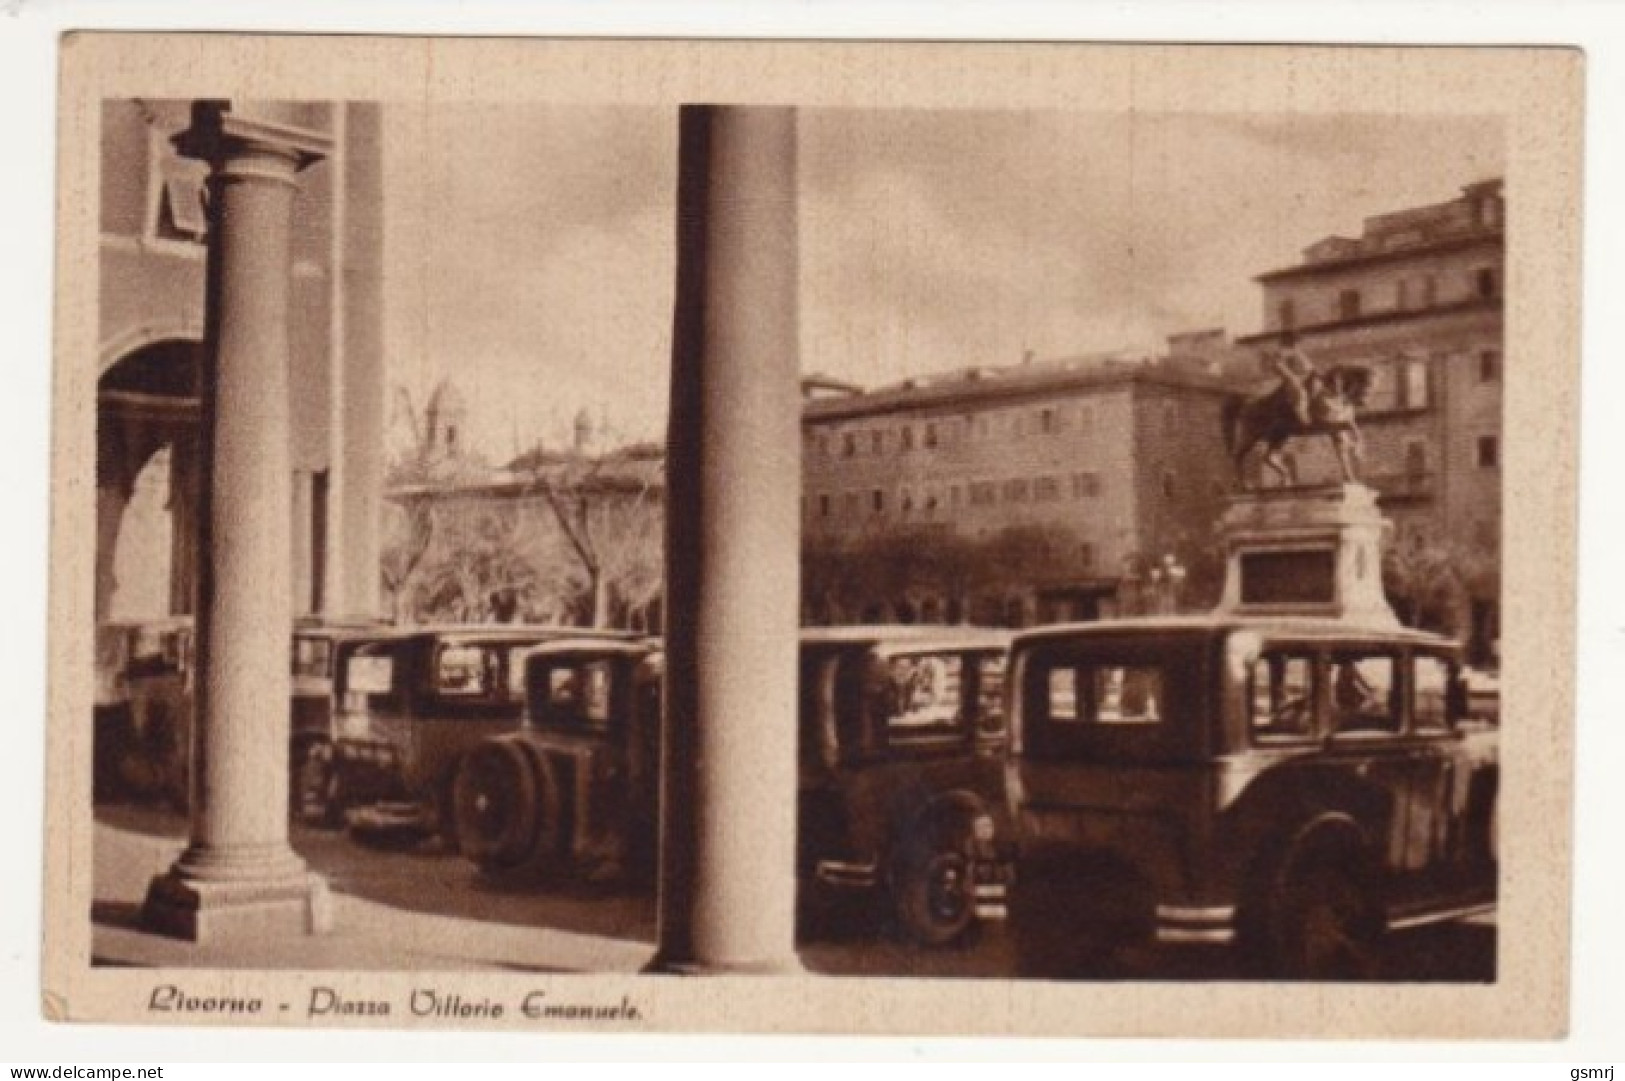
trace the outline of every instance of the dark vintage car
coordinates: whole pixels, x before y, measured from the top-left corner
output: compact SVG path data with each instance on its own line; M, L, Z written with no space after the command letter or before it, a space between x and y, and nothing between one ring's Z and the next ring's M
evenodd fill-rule
M1496 892L1497 730L1472 714L1455 643L1422 632L1304 620L1192 618L1101 623L1039 629L1017 637L1011 652L1012 739L1008 793L1021 835L1020 888L1013 898L1012 925L1026 972L1071 975L1083 960L1148 941L1234 944L1243 965L1257 973L1288 978L1364 978L1375 975L1376 945L1385 930L1463 916L1492 907Z
M189 803L190 745L195 695L196 663L192 617L173 617L132 626L120 682L127 705L116 765L122 791L141 797L160 795L183 811ZM334 621L311 618L296 622L291 643L291 696L290 769L296 774L310 748L327 737L331 726L332 659L337 643L379 633L383 625L373 620Z
M902 929L923 942L938 944L958 939L980 917L1001 919L1010 863L1002 795L1004 633L961 628L882 627L805 631L801 648L799 868L804 897L822 899L856 891L888 897ZM652 871L657 836L659 655L654 644L559 643L535 648L527 658L528 709L523 728L488 743L467 760L456 794L460 839L467 853L489 872L549 868L587 874Z
M337 825L346 822L357 831L439 831L449 843L456 843L452 812L453 785L464 756L488 737L512 730L519 722L524 700L520 657L531 647L555 637L594 634L574 628L512 625L471 625L409 628L354 638L340 647L334 689L335 713L330 741L314 744L298 782L300 808L305 819ZM606 640L625 637L615 632L602 632Z
M292 641L292 671L290 741L290 764L295 778L312 749L331 741L335 709L335 674L340 655L349 652L348 647L394 636L389 624L376 620L358 617L353 619L307 618L296 621Z
M140 798L160 797L182 810L188 803L190 738L195 674L191 617L172 617L121 626L119 637L123 639L122 666L115 681L124 704L98 738L108 740L105 750L98 745L99 769L114 780L103 792L117 791Z
M658 823L660 721L662 656L653 640L610 641L574 638L539 645L525 655L526 708L520 729L487 741L468 755L456 784L455 803L459 840L463 853L488 871L567 869L590 876L646 878L653 873Z

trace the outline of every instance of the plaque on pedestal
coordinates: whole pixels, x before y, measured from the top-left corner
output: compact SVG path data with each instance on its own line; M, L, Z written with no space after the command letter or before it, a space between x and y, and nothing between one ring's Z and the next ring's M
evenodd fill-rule
M1222 615L1321 617L1387 628L1399 623L1383 592L1381 576L1382 541L1389 524L1378 508L1374 491L1358 483L1325 486L1282 488L1245 492L1233 497L1219 524L1227 560L1224 592L1215 612Z

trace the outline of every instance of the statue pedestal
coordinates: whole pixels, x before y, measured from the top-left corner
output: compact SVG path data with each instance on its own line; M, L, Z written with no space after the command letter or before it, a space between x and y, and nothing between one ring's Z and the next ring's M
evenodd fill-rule
M1381 576L1382 541L1390 525L1377 506L1375 491L1353 483L1332 486L1268 489L1236 495L1218 524L1227 557L1225 588L1215 615L1315 617L1350 621L1367 626L1397 627L1398 621L1383 592Z

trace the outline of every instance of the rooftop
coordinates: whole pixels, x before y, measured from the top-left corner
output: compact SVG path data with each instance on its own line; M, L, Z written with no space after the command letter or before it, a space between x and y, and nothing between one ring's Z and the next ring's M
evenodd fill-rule
M853 625L803 628L800 633L801 645L850 645L910 649L992 648L1007 649L1012 632L997 629L963 625L892 624L888 625Z
M1504 237L1503 180L1496 178L1465 185L1457 199L1410 208L1365 218L1360 237L1328 236L1303 249L1303 262L1267 272L1254 279L1263 283L1371 262L1404 257L1423 251L1440 251Z
M1232 393L1235 384L1221 375L1217 364L1205 357L1187 356L1146 357L1123 353L1098 353L1030 361L1002 367L975 367L913 377L898 383L840 397L809 400L804 404L803 421L814 422L931 406L1010 398L1060 390L1088 391L1137 385L1176 387L1214 393Z
M1199 614L1189 615L1148 617L1051 625L1030 629L1016 636L1016 645L1074 637L1105 638L1162 634L1196 634L1227 630L1242 630L1326 640L1380 638L1389 641L1439 645L1454 644L1450 640L1429 632L1388 625L1365 625L1331 618L1298 616L1253 616Z

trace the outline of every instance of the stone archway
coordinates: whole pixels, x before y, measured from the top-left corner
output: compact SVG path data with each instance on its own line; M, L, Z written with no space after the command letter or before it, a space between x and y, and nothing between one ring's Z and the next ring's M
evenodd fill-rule
M168 614L184 614L192 612L197 549L199 383L201 346L197 341L170 339L143 345L108 366L98 381L97 446L97 514L95 612L98 625L108 618L119 583L115 572L120 541L138 478L160 451L169 451L167 510L172 544L168 565L168 581L160 588L168 595Z

